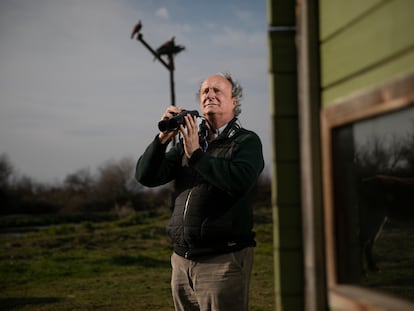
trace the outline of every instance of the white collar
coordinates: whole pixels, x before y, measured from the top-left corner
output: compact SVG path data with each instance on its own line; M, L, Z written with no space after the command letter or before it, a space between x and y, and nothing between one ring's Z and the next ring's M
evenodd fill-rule
M226 124L221 127L218 129L216 131L214 135L214 138L217 138L224 130L228 124L227 122Z

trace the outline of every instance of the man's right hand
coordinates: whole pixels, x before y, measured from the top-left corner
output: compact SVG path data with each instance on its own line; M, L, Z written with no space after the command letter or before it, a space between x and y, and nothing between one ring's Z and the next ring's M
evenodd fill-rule
M183 109L179 107L173 106L169 106L166 110L162 116L161 120L164 120L172 118L175 115L183 111ZM159 139L162 144L168 143L172 138L178 134L179 130L177 129L176 131L162 132L159 133L158 137Z

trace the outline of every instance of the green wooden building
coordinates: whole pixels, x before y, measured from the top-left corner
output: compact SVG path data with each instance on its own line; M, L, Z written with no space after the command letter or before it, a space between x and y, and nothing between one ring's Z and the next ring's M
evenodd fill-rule
M399 310L414 310L414 233L413 229L414 191L414 33L414 0L267 0L270 86L270 104L272 123L272 199L274 230L275 310ZM378 272L371 264L372 257L383 272ZM378 240L371 238L380 235Z

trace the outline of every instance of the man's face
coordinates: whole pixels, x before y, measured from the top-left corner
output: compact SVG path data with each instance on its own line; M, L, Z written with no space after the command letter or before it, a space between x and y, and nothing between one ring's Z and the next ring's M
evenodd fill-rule
M200 90L200 108L201 112L205 117L214 115L215 118L220 118L227 122L231 120L234 116L234 110L236 103L232 96L231 92L232 88L231 83L224 77L217 75L207 78L202 84Z

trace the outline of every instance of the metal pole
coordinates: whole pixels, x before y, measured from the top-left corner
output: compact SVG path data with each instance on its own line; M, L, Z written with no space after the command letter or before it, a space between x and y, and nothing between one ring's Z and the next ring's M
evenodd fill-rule
M174 64L173 55L171 54L168 55L169 63L170 81L171 99L171 105L175 106L175 93L174 74Z
M163 60L157 52L153 50L151 46L143 39L143 35L140 33L139 33L137 38L154 56L155 57L169 70L170 66Z
M164 67L169 71L170 75L170 83L171 105L175 107L175 95L174 72L174 55L180 52L186 48L183 46L175 45L174 41L175 37L174 37L169 41L166 42L155 51L144 39L142 32L141 34L142 24L140 20L137 25L135 25L131 34L131 40L137 35L137 39L152 53L155 58L159 60ZM168 63L160 56L162 55L166 55L168 59ZM174 145L176 140L174 136L173 141Z

